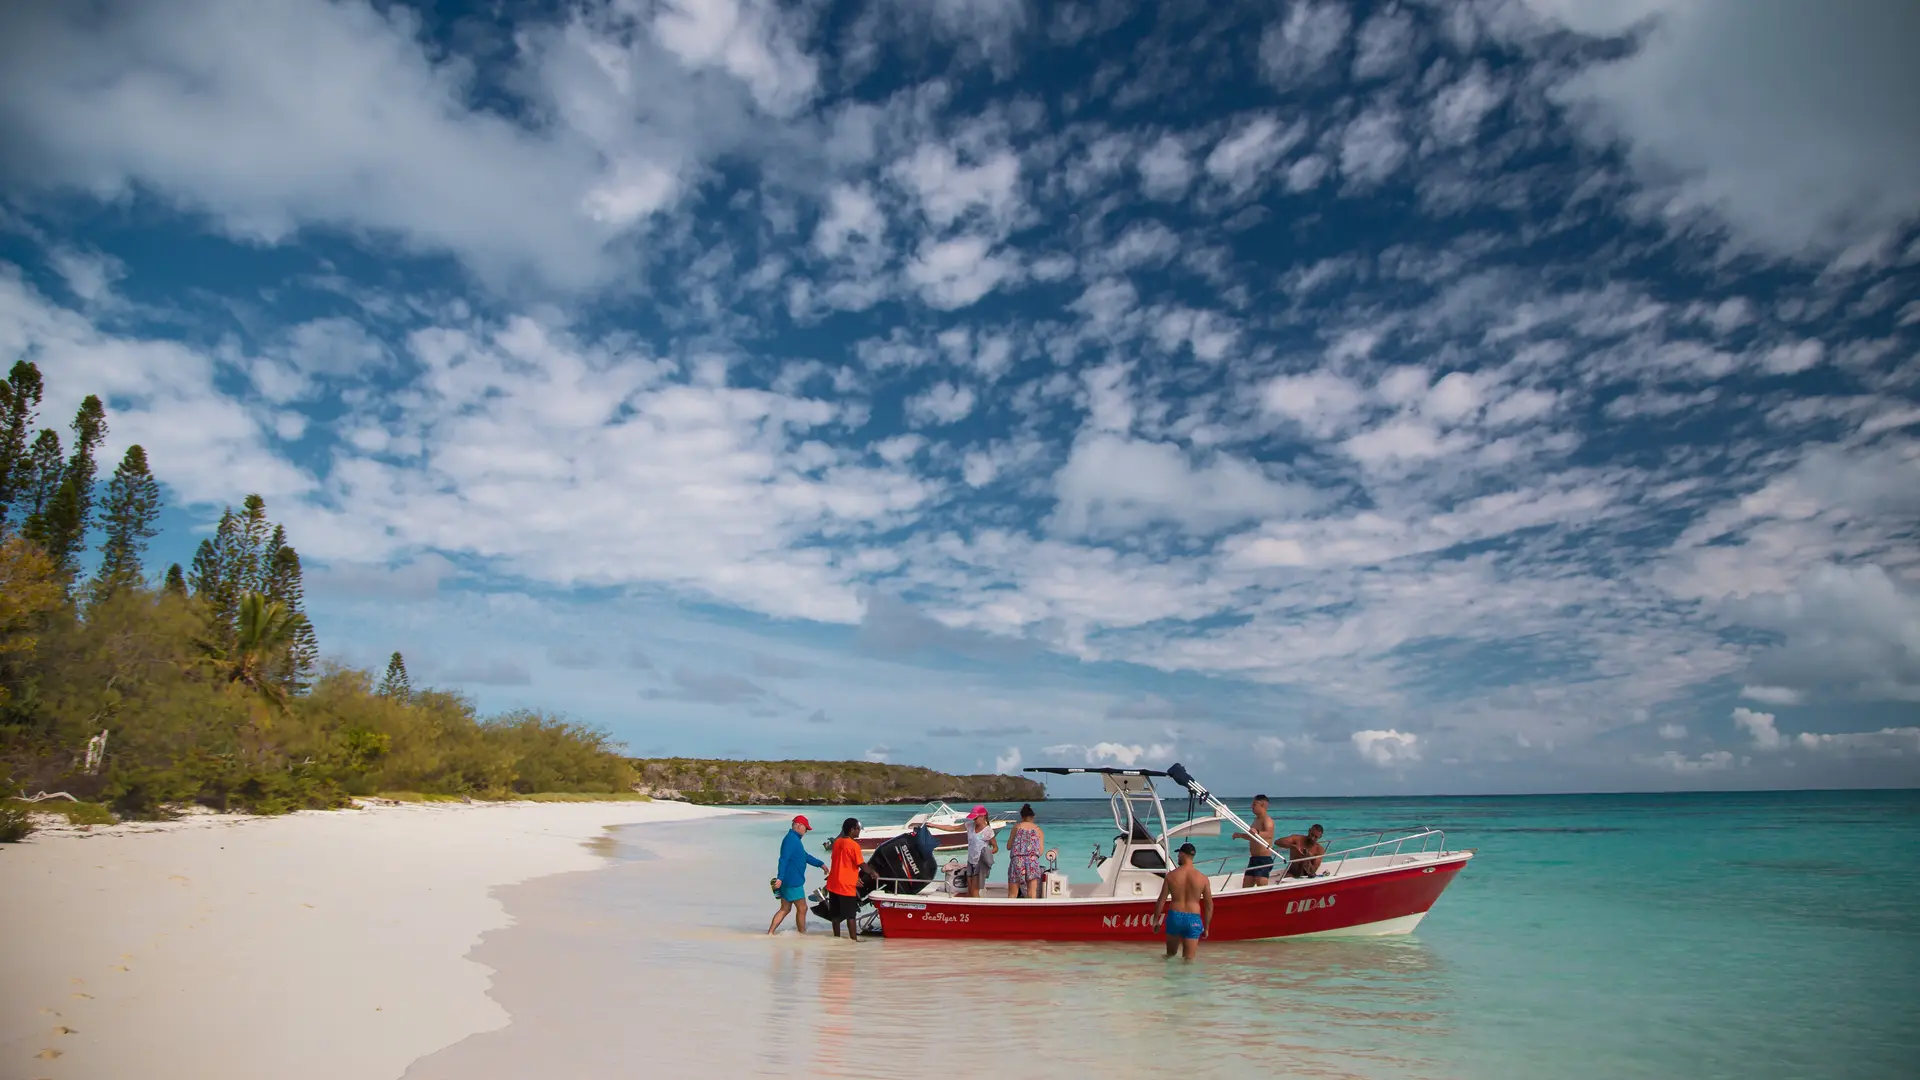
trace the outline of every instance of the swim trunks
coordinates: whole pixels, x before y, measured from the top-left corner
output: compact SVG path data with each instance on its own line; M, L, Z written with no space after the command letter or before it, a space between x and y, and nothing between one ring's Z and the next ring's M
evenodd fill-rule
M783 886L776 891L779 900L791 902L799 902L804 900L806 892L804 884L800 885Z
M1173 911L1165 916L1165 932L1167 937L1175 939L1197 940L1201 938L1204 928L1200 913L1182 912Z
M1246 876L1259 877L1270 877L1275 861L1272 854L1250 857L1245 873Z

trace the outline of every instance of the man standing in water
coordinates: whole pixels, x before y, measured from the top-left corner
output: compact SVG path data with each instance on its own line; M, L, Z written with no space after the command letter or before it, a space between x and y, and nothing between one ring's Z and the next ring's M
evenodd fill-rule
M1242 888L1268 885L1270 881L1274 864L1273 839L1276 827L1268 812L1269 800L1265 794L1255 795L1252 804L1253 820L1252 833L1235 832L1231 838L1236 840L1244 839L1249 841L1250 856L1242 881Z
M770 883L781 905L769 925L768 934L773 935L790 910L794 913L796 931L806 933L805 875L808 865L824 868L825 864L805 851L803 837L810 829L810 822L804 815L797 815L792 819L791 828L783 838L775 878Z
M1155 919L1159 920L1165 911L1166 958L1171 958L1178 950L1186 961L1191 961L1196 955L1198 941L1213 919L1213 902L1209 878L1192 865L1196 849L1192 843L1184 843L1178 850L1178 866L1166 875L1156 904ZM1166 911L1170 899L1173 910Z

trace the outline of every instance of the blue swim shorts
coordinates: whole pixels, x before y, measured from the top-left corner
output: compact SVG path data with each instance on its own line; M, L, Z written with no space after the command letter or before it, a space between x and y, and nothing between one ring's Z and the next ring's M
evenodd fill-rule
M1245 873L1247 876L1260 877L1270 877L1275 863L1274 855L1266 855L1250 857Z
M1197 913L1183 912L1168 912L1165 918L1165 933L1168 938L1176 939L1199 940L1203 934L1204 926L1201 915Z
M794 902L802 902L805 898L806 890L804 884L781 887L778 891L778 898L783 901Z

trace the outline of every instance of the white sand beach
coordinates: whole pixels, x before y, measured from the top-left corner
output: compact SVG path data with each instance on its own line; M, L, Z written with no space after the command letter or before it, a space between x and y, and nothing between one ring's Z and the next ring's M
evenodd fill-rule
M678 820L732 812L676 803L398 804L270 818L213 815L92 830L50 830L0 850L5 926L0 935L0 1077L93 1078L394 1078L419 1057L508 1022L508 1014L487 993L492 972L467 956L482 934L510 922L493 888L601 864L588 845L609 825Z

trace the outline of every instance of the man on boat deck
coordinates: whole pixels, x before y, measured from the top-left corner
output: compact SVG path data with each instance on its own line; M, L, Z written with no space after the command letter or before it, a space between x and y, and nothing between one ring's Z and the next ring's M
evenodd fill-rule
M803 837L810 828L810 821L803 815L797 815L792 819L791 828L783 838L775 877L771 883L773 889L780 902L780 907L770 923L768 933L773 935L791 908L794 914L796 930L802 934L806 933L805 874L808 866L824 868L826 864L809 854L805 849Z
M1269 802L1267 795L1259 794L1252 801L1253 833L1235 832L1231 838L1236 840L1244 839L1249 841L1250 856L1242 881L1242 888L1268 885L1274 864L1273 839L1276 827L1268 812Z
M991 871L993 854L998 852L998 845L992 830L987 809L982 805L976 805L968 814L968 897L979 897Z
M1197 849L1190 843L1183 843L1178 850L1178 866L1165 876L1155 909L1156 921L1165 913L1166 958L1171 958L1178 950L1186 961L1191 961L1196 955L1198 941L1213 919L1213 901L1209 878L1192 864ZM1170 899L1173 910L1166 911Z
M1276 842L1276 846L1289 852L1289 862L1286 873L1287 877L1310 878L1318 871L1326 848L1320 843L1325 831L1320 824L1313 824L1305 834L1296 834L1285 837Z

